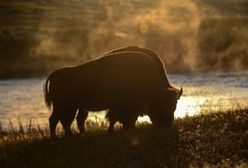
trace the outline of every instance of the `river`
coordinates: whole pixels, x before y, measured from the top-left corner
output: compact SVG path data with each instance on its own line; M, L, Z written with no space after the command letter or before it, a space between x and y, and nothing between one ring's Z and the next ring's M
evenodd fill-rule
M233 73L209 73L187 74L169 74L169 79L174 87L178 87L182 86L184 91L183 95L178 102L176 111L175 112L175 118L195 115L201 113L209 113L209 112L230 110L239 108L248 107L248 72L235 72ZM0 80L0 122L2 128L7 128L11 125L14 127L18 127L21 123L24 127L32 123L33 126L39 125L41 127L47 127L50 111L46 108L43 97L43 85L46 79L42 78L37 78L33 79L22 79ZM90 113L88 119L91 120L104 121L104 112L96 113ZM149 121L149 117L145 116L143 117L139 117L139 121Z

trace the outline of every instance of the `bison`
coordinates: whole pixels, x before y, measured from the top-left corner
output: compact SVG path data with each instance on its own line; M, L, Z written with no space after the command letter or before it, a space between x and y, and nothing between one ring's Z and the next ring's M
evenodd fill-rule
M55 131L57 123L60 121L64 129L66 135L71 135L70 126L75 116L78 109L81 111L92 111L109 110L111 114L117 114L123 124L124 129L128 129L133 127L138 116L143 113L148 114L151 120L154 125L171 125L173 119L174 113L178 99L182 93L166 85L160 74L158 67L150 57L144 53L138 52L122 52L118 53L114 53L80 65L61 69L55 71L50 74L47 79L44 86L44 94L46 105L50 108L52 104L53 110L49 119L50 131L51 137L55 136ZM83 117L80 115L84 113L78 113L77 120L79 124Z
M170 85L165 68L163 63L161 59L158 54L154 51L148 48L143 48L136 46L125 46L127 47L123 47L116 49L115 49L104 54L104 56L108 55L109 54L121 52L128 52L132 51L137 52L141 52L149 56L156 65L163 81L166 87L167 87L171 90L173 90L181 95L183 91L182 92L182 87L180 91ZM116 112L112 112L112 110L108 110L106 117L110 122L109 129L108 127L108 132L112 132L113 130L114 124L118 121L122 122L121 121L122 119L121 115L123 114L119 114ZM163 102L169 104L171 103L168 100L167 102ZM169 122L166 124L170 125ZM156 126L155 123L154 125ZM84 121L82 122L84 123Z
M151 58L152 60L156 65L163 81L164 81L165 85L169 86L167 87L172 87L169 82L164 65L161 59L157 53L151 49L147 48L144 48L136 46L125 46L127 47L123 47L112 50L104 54L103 56L105 56L112 53L125 52L131 52L129 51L137 52L141 52L145 54Z

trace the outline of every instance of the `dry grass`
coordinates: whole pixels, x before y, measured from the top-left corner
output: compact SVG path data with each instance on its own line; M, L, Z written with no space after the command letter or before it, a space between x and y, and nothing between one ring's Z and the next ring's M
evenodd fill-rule
M26 131L21 127L17 130L12 129L8 131L1 129L0 140L0 161L1 167L129 167L133 168L138 167L216 167L248 167L248 146L247 142L248 136L248 109L214 113L206 115L202 115L177 119L173 127L169 129L154 130L149 125L145 124L138 125L136 130L125 132L116 130L114 134L110 135L106 135L106 125L102 124L102 126L97 128L94 123L87 123L88 131L86 135L82 136L76 136L70 138L62 137L55 139L50 139L48 135L49 131L46 129L34 128L30 127Z

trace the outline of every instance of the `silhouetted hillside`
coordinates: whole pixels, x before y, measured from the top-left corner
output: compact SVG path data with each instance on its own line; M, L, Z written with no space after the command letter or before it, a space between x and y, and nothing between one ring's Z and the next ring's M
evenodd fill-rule
M46 0L37 1L27 0L21 0L5 1L1 0L0 7L0 78L19 77L27 77L45 75L52 70L64 66L81 63L99 56L103 53L111 49L128 45L139 45L145 47L151 48L160 54L166 65L168 72L175 72L214 71L222 71L247 70L248 64L248 49L246 44L248 40L248 9L246 0L227 0L216 1L206 0L166 1L162 0L158 1L142 0L131 1L113 0L104 1L98 0L93 1L89 0L76 0L72 1Z

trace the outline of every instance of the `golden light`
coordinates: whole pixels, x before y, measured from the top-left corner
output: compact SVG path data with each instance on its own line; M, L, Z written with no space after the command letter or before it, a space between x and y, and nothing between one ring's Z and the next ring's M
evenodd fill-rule
M201 112L202 108L201 108L204 104L206 100L206 98L202 97L194 97L190 96L186 97L182 96L178 101L177 107L175 113L175 117L185 117L186 115L188 116L192 116L196 114Z
M143 34L146 34L147 33L149 29L147 24L146 23L142 23L144 24L141 24L140 28L140 32Z
M205 97L201 97L197 96L198 97L187 96L185 97L183 96L178 100L177 107L174 114L175 118L181 118L187 116L192 116L196 114L199 114L203 109L201 108L204 108L204 103L205 105L207 101ZM138 122L146 122L151 123L150 118L146 115L144 116L142 116L138 117Z

